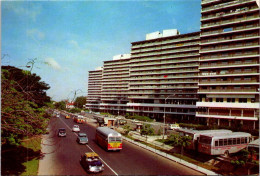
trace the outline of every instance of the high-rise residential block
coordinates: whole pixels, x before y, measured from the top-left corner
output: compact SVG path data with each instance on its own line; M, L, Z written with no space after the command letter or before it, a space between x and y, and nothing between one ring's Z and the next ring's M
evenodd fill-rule
M250 128L255 128L259 117L259 59L260 43L259 8L255 0L202 0L201 5L201 29L200 60L199 71L200 69L199 82L199 88L198 93L201 98L197 103L198 109L196 117L203 119L209 124L224 125L230 126L232 125Z

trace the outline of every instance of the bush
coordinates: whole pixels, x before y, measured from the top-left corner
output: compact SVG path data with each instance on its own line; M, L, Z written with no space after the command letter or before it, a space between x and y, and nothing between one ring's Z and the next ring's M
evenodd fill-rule
M135 116L130 116L129 119L136 119L140 121L150 122L154 121L152 119L146 116L145 116L133 115Z
M81 111L82 110L78 108L74 108L69 110L67 110L71 113L80 113Z

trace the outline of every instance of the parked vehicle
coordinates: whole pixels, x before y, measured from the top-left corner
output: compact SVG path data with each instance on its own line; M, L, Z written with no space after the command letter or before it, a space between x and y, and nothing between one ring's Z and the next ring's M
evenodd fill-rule
M98 154L97 154L94 152L89 152L82 155L81 154L80 163L84 169L88 172L95 173L102 172L104 170L104 166L100 159L99 158Z
M232 132L234 133L222 134L204 134L200 135L199 143L198 147L198 151L209 155L221 155L225 154L227 156L232 153L235 153L247 147L248 143L249 143L251 138L251 134L243 132Z
M76 141L80 144L87 144L88 142L88 138L86 133L78 133L78 136Z
M65 118L66 119L70 119L70 115L66 115Z
M169 129L172 130L180 129L180 127L178 123L173 123L175 124L169 124Z
M58 131L58 137L66 137L66 129L64 128L59 128Z
M106 150L121 150L122 148L122 135L114 130L107 127L98 127L96 130L96 138L95 138L97 143Z
M207 135L207 134L211 135L209 134L224 134L233 133L231 132L233 131L224 129L210 130L196 130L181 128L177 129L176 129L179 133L180 135L185 136L190 136L192 139L190 145L189 145L185 148L189 149L198 151L196 150L198 150L198 142L201 135L203 134Z
M123 125L127 124L127 121L124 119L118 119L118 123L119 125Z
M73 132L80 132L80 129L78 125L74 125L72 129Z

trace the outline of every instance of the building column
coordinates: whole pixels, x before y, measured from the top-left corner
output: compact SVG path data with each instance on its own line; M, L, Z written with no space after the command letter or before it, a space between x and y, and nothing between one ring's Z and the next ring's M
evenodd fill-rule
M256 126L255 125L255 121L253 121L253 129L254 131Z
M216 125L220 126L220 119L216 120L219 122L217 122L218 124Z
M229 127L231 127L231 120L228 120L229 124Z
M207 119L207 126L209 126L209 123L210 119L208 117Z

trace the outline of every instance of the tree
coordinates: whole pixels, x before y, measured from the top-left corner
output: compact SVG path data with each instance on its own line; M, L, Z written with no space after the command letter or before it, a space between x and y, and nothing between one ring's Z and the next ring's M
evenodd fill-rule
M141 135L145 135L147 138L147 135L154 135L154 129L150 127L152 126L149 124L145 124L143 128L141 130Z
M191 142L192 138L189 136L172 135L171 135L167 138L169 139L166 139L165 143L171 145L176 146L180 146L181 148L181 155L183 155L183 148L191 144Z
M81 97L77 97L74 103L75 106L82 109L83 107L84 104L85 106L86 102L86 97L84 96L79 96Z
M66 102L67 101L63 100L59 102L57 102L55 103L55 107L56 109L65 110L66 108Z
M50 102L50 98L51 97L47 96L46 91L50 88L49 85L44 82L41 81L41 77L36 75L35 73L30 73L32 72L24 70L11 66L2 66L2 74L4 74L4 77L8 79L13 81L13 86L17 91L22 93L22 94L26 100L31 101L37 104L38 107L44 107L46 102Z
M47 125L48 117L43 107L49 99L44 91L48 88L44 82L40 82L40 77L35 75L33 76L25 74L23 71L17 68L8 66L8 69L3 69L2 66L1 75L1 97L2 95L1 104L1 140L2 144L19 145L21 140L25 137L29 137L35 135L44 133ZM33 85L26 83L27 78L29 83L33 83ZM29 81L29 80L33 78L38 79Z

